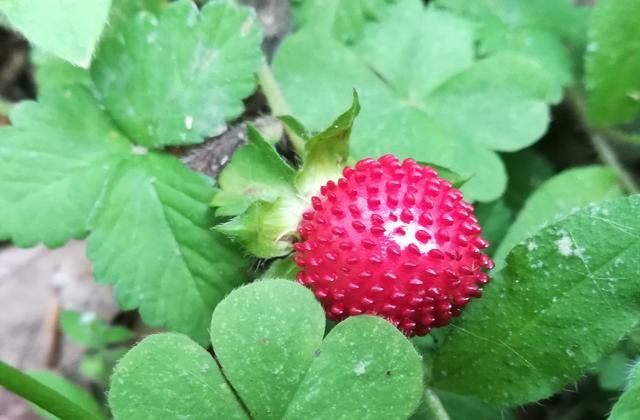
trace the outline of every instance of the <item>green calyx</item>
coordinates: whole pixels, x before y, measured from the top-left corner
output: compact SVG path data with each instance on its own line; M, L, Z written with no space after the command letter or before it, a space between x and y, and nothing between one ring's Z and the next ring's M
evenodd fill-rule
M349 136L360 107L357 95L354 91L352 106L335 120L326 130L313 136L308 134L302 125L291 117L283 117L282 122L304 140L304 155L299 157L302 161L298 171L291 167L263 137L255 128L249 127L247 131L249 143L236 151L229 164L220 175L220 189L211 203L216 209L216 216L232 218L214 227L220 232L239 242L248 252L260 258L271 258L286 255L291 252L293 243L299 239L297 231L303 212L309 208L311 199L327 181L338 178L349 161Z

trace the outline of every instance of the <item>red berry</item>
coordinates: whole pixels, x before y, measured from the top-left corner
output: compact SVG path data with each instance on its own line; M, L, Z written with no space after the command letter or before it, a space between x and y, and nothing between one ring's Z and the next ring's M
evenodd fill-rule
M312 209L304 214L298 230L303 240L295 245L295 260L302 269L298 274L298 281L312 290L323 306L329 318L338 322L352 315L367 314L383 316L409 336L427 334L431 328L446 325L452 317L457 316L472 297L479 297L489 277L481 270L493 268L492 260L480 251L489 245L480 236L481 230L473 213L473 206L463 200L463 194L446 180L438 177L435 170L408 159L401 162L394 156L386 155L377 160L365 159L343 170L343 177L336 181L329 181L311 201Z

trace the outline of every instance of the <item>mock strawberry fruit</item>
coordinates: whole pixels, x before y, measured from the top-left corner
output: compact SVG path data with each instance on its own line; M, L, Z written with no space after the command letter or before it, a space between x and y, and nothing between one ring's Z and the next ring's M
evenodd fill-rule
M449 182L439 177L434 169L420 165L410 159L400 162L395 156L387 155L377 160L365 159L350 167L344 169L342 178L327 183L311 200L312 210L305 212L299 228L302 241L295 245L295 260L302 270L298 274L298 281L312 290L323 306L329 318L338 322L352 315L367 314L384 316L408 336L427 334L431 328L446 325L452 317L457 316L472 297L479 297L489 277L481 270L493 268L493 261L480 251L490 245L480 237L481 230L473 213L473 206L463 200L463 194Z

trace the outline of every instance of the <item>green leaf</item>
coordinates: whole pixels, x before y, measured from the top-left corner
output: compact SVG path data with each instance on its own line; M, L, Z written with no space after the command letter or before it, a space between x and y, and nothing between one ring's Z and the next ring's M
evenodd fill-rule
M34 63L37 88L39 94L48 89L55 89L72 85L79 84L91 88L93 83L88 69L77 67L64 60L36 49L32 54L32 59ZM141 0L137 1L123 0L112 0L111 8L109 12L108 24L104 29L101 38L101 43L106 39L118 37L123 25L143 10L157 15L165 4L164 0Z
M215 226L215 230L235 240L245 249L255 256L262 258L270 258L282 256L291 252L293 243L297 240L297 229L305 209L309 207L308 203L296 197L284 197L272 202L264 201L254 202L247 211L229 221Z
M394 327L382 318L367 316L356 316L339 323L326 337L300 385L295 397L288 408L285 418L289 420L303 418L309 413L316 413L317 418L324 419L345 418L346 412L349 418L368 419L405 419L413 413L420 402L423 388L421 363L420 358L410 342Z
M322 336L325 329L324 312L312 293L299 284L285 280L265 280L234 290L216 309L212 318L211 333L214 349L225 375L254 419L298 419L312 417L319 420L340 418L377 419L405 419L416 409L422 395L422 370L419 356L411 344L400 332L384 319L370 316L351 317L336 326L322 342ZM124 357L116 369L109 398L115 418L232 418L226 411L240 406L233 402L214 361L205 351L185 337L173 334L163 334L147 338ZM215 383L210 377L215 373Z
M419 357L408 340L388 322L380 318L367 316L353 317L339 324L321 341L324 330L324 312L310 291L295 283L283 280L266 280L236 290L217 307L212 320L211 331L212 341L224 372L254 417L258 419L299 419L311 415L318 419L349 418L368 419L405 419L412 413L420 401L422 388L422 371Z
M210 229L213 224L213 215L208 205L213 195L210 180L185 168L178 160L172 157L149 152L145 155L135 156L122 167L93 222L93 231L89 237L88 256L94 263L94 274L98 282L116 284L116 296L121 307L127 309L139 308L145 322L154 326L166 325L173 330L188 334L201 344L207 341L208 320L216 304L232 289L244 281L246 262L242 256L228 241Z
M292 116L288 115L278 117L282 124L296 136L300 138L304 142L308 141L313 135L307 129L304 125Z
M273 65L275 74L296 117L312 130L317 131L332 122L332 110L348 107L352 87L359 91L362 111L353 129L351 144L353 157L359 158L390 153L446 167L460 173L474 173L474 178L463 188L468 198L489 201L501 196L506 184L503 166L496 156L476 139L499 149L513 150L534 142L546 126L547 118L544 103L549 90L537 64L511 55L474 63L473 37L469 23L446 12L424 7L419 0L407 0L387 7L383 18L366 26L367 37L351 48L324 32L307 28L285 40L276 55ZM500 131L494 125L496 117L466 106L467 96L484 108L486 103L512 116L512 109L527 110L515 119L500 119ZM435 106L436 101L443 106L451 107L446 114ZM468 112L454 112L455 116L449 115L452 107L460 107ZM480 131L471 135L465 126L473 127ZM488 81L491 89L483 87ZM456 118L465 119L461 125Z
M295 262L291 256L288 256L283 258L277 259L273 261L269 268L262 274L261 279L275 279L277 278L291 280L296 280L297 273L300 271L300 268Z
M108 399L114 418L121 419L165 418L169 419L196 418L204 420L225 419L248 419L222 374L215 361L207 351L184 335L169 333L149 336L127 353L120 361L113 374Z
M449 181L455 188L460 188L466 184L469 180L473 178L473 174L460 174L447 168L429 163L421 162L417 162L423 165L428 166L436 170L439 177Z
M434 387L449 391L478 397L486 401L503 405L517 405L546 398L577 378L588 368L611 352L620 339L633 328L640 316L640 279L636 274L636 262L640 256L640 227L637 216L640 206L640 196L632 196L591 205L539 231L531 240L536 246L518 245L510 254L507 268L495 276L485 291L485 296L469 306L440 349L434 362Z
M106 388L109 382L109 379L114 368L119 359L121 359L129 349L126 347L117 347L102 350L94 353L87 353L82 359L79 368L80 373L85 377L93 382L102 388Z
M108 345L129 340L134 336L133 332L126 328L119 326L111 326L101 319L97 319L95 313L83 313L72 311L63 311L60 317L60 322L63 333L72 340L87 347L100 349Z
M410 0L389 8L389 14L380 23L372 24L363 40L356 48L360 56L398 93L410 103L420 108L429 102L425 97L452 77L470 67L474 60L473 32L470 22L447 12L431 8L425 9L421 1ZM441 43L446 41L446 49Z
M637 419L640 415L640 363L637 363L630 373L629 385L618 401L614 406L608 420L632 420Z
M295 196L294 178L295 172L280 156L276 151L261 135L254 127L248 125L247 129L249 144L237 150L233 155L230 162L220 174L219 181L221 191L215 195L212 205L216 207L216 216L231 216L240 214L246 211L251 204L257 201L275 202L281 196Z
M347 42L353 42L359 39L363 35L366 24L370 21L379 18L384 15L385 7L394 0L293 0L293 14L297 25L328 33L332 33L342 41Z
M494 25L499 24L506 25L509 29L518 28L537 28L556 35L565 40L574 44L580 44L583 39L586 26L586 20L591 10L587 7L578 7L570 0L538 0L534 2L527 0L484 0L476 1L471 4L464 0L437 0L437 4L448 8L473 19L485 25Z
M78 0L32 0L28 2L20 0L4 0L0 5L0 10L8 19L11 24L26 35L29 41L42 49L79 66L87 68L90 64L94 49L107 20L111 0L96 0L92 1Z
M574 65L570 51L560 38L553 34L540 29L523 27L506 30L498 30L485 36L481 48L484 54L491 55L503 53L519 54L537 62L550 83L548 94L548 99L555 104L562 100L564 88L574 81Z
M352 106L342 114L325 130L309 139L305 144L305 155L303 165L296 177L296 186L299 193L305 198L319 193L320 187L330 180L336 180L342 176L342 170L347 164L349 157L349 140L354 122L361 109L356 91L354 91Z
M40 96L48 90L60 90L75 85L81 85L90 90L92 83L89 72L85 69L73 65L61 59L40 50L33 50L31 56L35 69L35 76L37 89Z
M449 416L450 420L514 420L513 414L508 410L499 408L486 403L476 398L459 395L443 391L437 391L437 395L441 401ZM430 410L423 402L416 412L409 420L439 420L432 416Z
M554 172L549 162L539 154L531 149L525 149L516 153L506 153L502 155L508 175L509 182L505 194L504 198L508 206L515 211L519 211L523 206L530 195L534 191L545 181L552 176Z
M32 371L27 374L41 383L53 389L63 395L76 404L88 412L94 415L98 418L105 418L105 414L103 410L93 397L85 390L58 374L48 371ZM46 420L55 420L59 418L51 414L32 404L31 407L37 415Z
M532 194L510 228L496 252L494 259L497 267L502 267L507 255L515 245L525 240L545 224L567 214L575 209L591 203L622 195L622 191L618 184L617 177L613 171L607 168L599 166L586 167L570 169L550 179ZM534 249L538 245L533 241L529 241L526 246Z
M218 359L226 376L254 418L283 418L300 382L314 359L314 353L321 344L325 328L324 311L311 293L303 288L290 282L269 280L258 282L234 291L217 306L211 321L211 339Z
M588 108L590 119L599 126L605 126L627 121L640 112L640 48L640 28L636 19L640 14L640 3L635 0L603 0L596 3L589 30L589 41L586 58L586 84L588 91Z
M455 132L458 131L467 138L491 150L506 151L515 151L534 143L545 133L549 120L549 111L545 100L549 95L549 84L541 69L534 65L528 60L515 55L501 54L479 61L469 70L454 77L440 87L430 96L426 106L428 112Z
M488 250L489 254L496 250L498 244L501 242L508 231L514 217L513 212L505 203L503 198L495 201L487 203L479 203L475 205L475 216L478 218L480 226L482 226L482 237L491 243L491 246Z
M43 95L38 102L23 102L13 108L11 118L13 125L0 128L0 198L0 219L4 228L16 245L26 247L42 242L49 247L60 246L72 238L81 238L87 234L89 219L101 202L110 179L122 159L131 155L131 146L116 130L108 119L99 109L91 95L83 87L71 87L65 90Z
M199 12L193 1L183 0L172 4L157 17L149 13L142 13L122 27L120 36L107 38L101 45L91 71L99 96L116 123L136 143L150 147L201 142L204 137L218 134L225 130L225 122L237 117L243 110L242 100L255 89L255 72L263 61L260 49L261 34L252 9L237 6L230 1L209 2Z
M533 2L526 0L485 0L475 1L472 5L466 0L436 0L437 5L452 11L473 21L477 28L476 35L480 45L480 51L483 56L505 53L515 53L535 61L539 66L540 70L551 82L549 98L552 102L559 102L563 94L563 90L574 78L574 65L569 47L580 48L583 43L588 8L577 8L568 0L540 0Z

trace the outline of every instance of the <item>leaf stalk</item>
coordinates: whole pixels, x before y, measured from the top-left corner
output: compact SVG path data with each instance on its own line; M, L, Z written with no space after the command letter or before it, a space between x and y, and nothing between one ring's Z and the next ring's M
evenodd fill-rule
M75 420L79 419L94 420L101 420L100 418L87 411L53 389L45 385L23 372L17 369L12 366L0 361L0 385L30 402L63 420Z
M273 115L277 117L291 115L292 111L283 94L274 76L268 63L265 62L260 69L257 74L259 84ZM296 154L301 158L305 156L305 145L304 140L289 128L287 124L283 124L284 129Z

